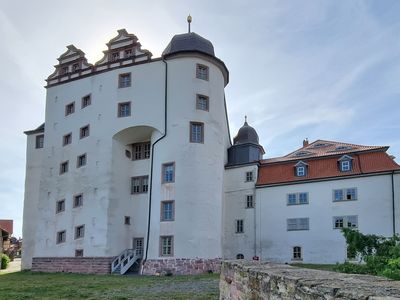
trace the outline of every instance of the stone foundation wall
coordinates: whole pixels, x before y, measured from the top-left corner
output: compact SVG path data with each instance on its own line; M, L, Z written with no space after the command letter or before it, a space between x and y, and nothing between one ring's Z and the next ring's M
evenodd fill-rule
M374 276L347 274L325 271L305 269L283 265L260 262L249 262L241 260L242 261L226 261L222 263L220 282L220 300L237 299L307 299L311 300L318 299L349 299L356 300L361 299L365 300L380 299L400 299L400 282Z
M179 275L193 275L211 272L216 273L220 273L221 259L218 258L214 259L174 259L163 259L157 260L151 259L146 261L143 265L143 275L164 275L168 274Z
M111 263L114 258L112 257L34 257L32 263L32 272L63 272L74 273L97 274L110 274L111 270Z

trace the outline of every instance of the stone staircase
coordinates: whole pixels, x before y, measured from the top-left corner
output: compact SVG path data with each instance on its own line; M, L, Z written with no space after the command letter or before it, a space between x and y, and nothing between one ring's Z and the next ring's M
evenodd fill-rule
M139 261L142 257L142 251L138 249L127 249L123 251L112 261L111 268L111 273L114 274L122 275L126 273L131 267L133 265Z

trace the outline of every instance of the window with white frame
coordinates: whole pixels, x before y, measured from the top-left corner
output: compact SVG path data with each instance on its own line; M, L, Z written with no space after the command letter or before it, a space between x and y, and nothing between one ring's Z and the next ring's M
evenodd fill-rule
M162 201L161 204L161 221L174 221L174 201L172 200L168 200L170 201Z
M348 155L344 155L338 160L339 166L340 171L343 172L347 172L352 170L352 162L353 158L352 157Z
M206 66L201 64L197 64L196 67L196 78L209 81L209 70L208 66Z
M35 145L36 149L43 148L44 146L44 136L43 134L41 135L37 135L36 138L36 143Z
M309 230L309 218L288 218L287 221L287 231L292 231L305 230Z
M296 246L294 247L293 248L293 253L292 260L302 260L302 248L300 246Z
M144 142L140 143L136 143L132 145L133 153L132 161L133 160L137 160L146 159L150 158L150 154L151 146L150 142Z
M131 73L125 73L123 74L119 74L119 88L131 87Z
M333 190L333 201L336 202L342 201L357 200L357 188L347 188L343 189L337 189Z
M111 62L113 62L119 60L120 56L120 55L119 51L117 51L112 53L111 52L110 58Z
M133 241L133 249L135 249L137 255L142 256L144 251L144 238L134 238Z
M333 217L333 227L334 229L349 228L358 228L358 216L354 215L352 216L337 216Z
M209 111L209 97L203 95L197 94L196 99L196 109L198 110Z
M193 143L203 143L204 141L204 124L199 122L190 122L190 142Z
M118 117L129 117L131 114L131 103L129 102L124 102L122 103L118 103Z
M254 199L253 195L246 195L246 208L254 208Z
M173 236L161 236L160 239L160 256L173 256Z
M235 223L235 232L238 233L243 233L244 231L244 225L243 227L244 222L243 219L238 219L240 220L236 220Z
M254 180L253 177L253 171L248 171L250 172L246 172L245 177L246 175L245 181L248 182L252 182Z
M303 192L299 193L293 193L287 194L287 205L294 205L307 204L309 203L308 194L309 193Z
M131 177L131 194L147 193L148 191L148 180L149 176L147 175L143 176Z
M162 182L165 183L170 183L175 181L175 163L166 163L162 165Z

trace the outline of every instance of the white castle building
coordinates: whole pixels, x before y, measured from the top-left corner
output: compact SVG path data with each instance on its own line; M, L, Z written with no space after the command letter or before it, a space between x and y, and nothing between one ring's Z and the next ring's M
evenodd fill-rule
M35 130L27 131L27 158L23 234L23 268L38 271L86 272L95 273L123 272L136 267L143 274L170 272L177 274L191 274L219 270L219 260L237 258L269 260L283 262L301 261L319 263L333 263L347 260L345 241L339 229L343 227L352 227L364 232L389 236L398 232L400 224L400 167L386 152L389 147L372 147L319 140L309 144L305 140L303 147L283 157L263 159L264 149L259 143L256 131L245 122L232 142L230 138L224 90L229 80L228 70L223 61L216 57L212 43L193 32L175 35L159 58L153 58L150 52L142 49L137 37L119 29L118 35L109 42L103 58L93 65L88 63L83 52L72 45L59 58L54 73L47 78L47 87L45 123Z

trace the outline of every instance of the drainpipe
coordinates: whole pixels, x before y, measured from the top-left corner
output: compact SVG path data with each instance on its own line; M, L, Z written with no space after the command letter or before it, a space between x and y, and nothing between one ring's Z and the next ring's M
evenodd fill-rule
M396 234L396 221L395 204L395 198L394 181L394 171L392 171L391 176L392 194L392 208L393 218L392 216L393 224L393 236L397 235Z
M146 243L145 256L142 263L141 274L143 273L143 265L146 263L148 254L149 242L150 232L151 218L152 196L153 171L154 153L155 145L167 135L167 107L168 77L168 65L165 59L163 57L162 61L164 62L165 66L165 89L164 94L165 92L164 107L164 134L152 144L151 155L150 173L151 172L149 187L149 194L148 217L147 232Z

